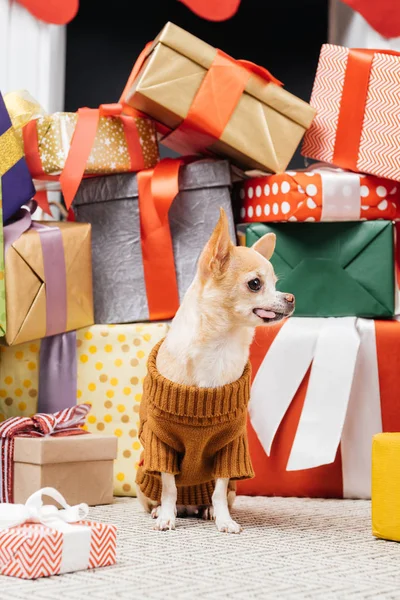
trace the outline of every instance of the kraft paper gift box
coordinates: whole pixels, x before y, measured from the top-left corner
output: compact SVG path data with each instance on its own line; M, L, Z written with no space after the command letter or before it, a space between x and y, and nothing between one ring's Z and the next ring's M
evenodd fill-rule
M17 129L13 127L2 96L0 92L0 182L1 188L0 193L3 199L3 222L7 221L23 204L31 200L35 193L35 189L24 156L22 144L18 136Z
M227 161L201 160L179 167L179 162L167 159L155 168L151 177L152 185L168 192L171 186L165 183L168 178L175 192L168 198L168 209L158 222L158 216L165 206L159 207L160 199L147 193L146 182L141 173L136 175L126 174L83 181L74 202L74 208L77 221L89 222L92 226L92 244L95 323L124 323L166 319L172 318L195 275L198 257L209 238L218 220L220 207L224 208L229 221L232 240L236 240L230 194L230 171ZM167 177L165 170L169 168L173 170Z
M322 46L320 57L310 103L318 112L305 138L301 153L308 157L330 163L353 171L367 173L393 180L400 181L399 131L398 126L400 79L400 53L392 51L359 49L349 49L344 47L327 44Z
M381 433L374 436L372 446L372 532L375 537L396 541L400 541L400 478L399 474L400 454L400 433Z
M93 303L91 253L91 228L89 224L56 222L47 222L42 224L35 223L10 244L5 256L6 296L6 308L7 330L2 342L8 345L15 345L93 324ZM5 232L7 240L7 226Z
M156 120L162 135L162 143L184 154L210 150L218 155L228 157L243 168L258 168L274 172L285 170L303 135L313 119L315 112L309 105L283 89L280 84L267 70L246 61L236 61L172 23L167 23L155 40L140 56L128 81L121 99L128 105L149 115Z
M23 126L19 129L20 141L23 146L31 175L36 179L49 182L59 179L68 209L81 179L86 176L137 171L155 166L159 159L158 146L155 127L153 121L144 115L121 115L122 106L117 104L102 105L97 109L82 108L75 113L60 112L48 115L26 91L8 93L4 99L13 122Z
M376 177L361 175L320 163L306 170L288 171L282 174L251 178L235 186L235 207L241 222L249 223L254 222L351 221L385 219L392 220L400 218L400 185L388 180Z
M155 344L165 337L169 327L168 323L155 323L116 325L96 325L79 330L75 333L66 335L75 337L72 354L68 352L69 360L63 359L64 368L68 378L63 385L68 389L56 397L47 397L46 390L50 388L48 380L54 376L59 387L60 375L59 370L50 370L44 354L43 370L41 364L41 342L23 344L16 347L0 347L0 421L17 416L29 416L38 412L54 412L78 402L91 404L91 411L86 420L86 429L92 433L118 437L118 454L114 464L114 494L121 496L135 496L135 481L137 464L140 459L141 446L138 437L139 411L143 380L146 374L148 355Z
M395 225L389 221L365 221L342 223L309 223L255 224L249 225L246 231L247 246L252 246L256 240L266 233L273 232L277 237L276 249L270 260L279 278L277 289L292 293L296 296L295 316L312 317L326 317L355 316L380 318L393 316L396 310L398 291L395 275Z
M398 399L400 376L398 361L400 350L400 323L396 321L376 321L349 317L333 319L305 319L291 318L282 325L258 328L250 353L253 379L249 409L249 446L255 473L254 479L237 483L240 494L288 496L370 498L371 490L371 436L383 432L400 431L400 410Z
M25 502L31 494L44 487L54 487L64 496L69 504L75 504L84 502L90 505L100 505L113 503L113 482L114 460L117 456L117 438L113 435L87 435L64 437L46 437L40 438L16 437L14 441L14 502L18 504Z
M61 494L54 488L43 488L31 496L24 505L0 504L0 574L25 579L34 579L71 572L113 565L116 561L116 526L87 520L88 508L85 504L69 506ZM43 505L42 496L50 498L62 506L64 510L51 512L51 519L49 515L49 507Z

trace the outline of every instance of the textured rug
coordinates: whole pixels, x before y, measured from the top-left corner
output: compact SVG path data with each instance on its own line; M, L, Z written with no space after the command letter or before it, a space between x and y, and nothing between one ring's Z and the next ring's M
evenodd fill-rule
M152 532L152 520L142 512L136 500L120 499L112 506L93 508L91 514L92 519L114 523L119 527L118 548L118 564L114 567L74 573L35 581L24 581L0 576L0 600L79 600L204 599L313 599L334 600L353 599L383 600L400 599L400 544L374 539L370 531L370 503L366 501L265 498L237 498L233 516L245 527L241 535L218 534L213 523L179 518L175 532Z

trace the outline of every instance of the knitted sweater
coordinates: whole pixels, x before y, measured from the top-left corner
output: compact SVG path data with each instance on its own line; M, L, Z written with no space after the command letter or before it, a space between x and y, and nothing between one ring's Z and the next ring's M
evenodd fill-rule
M156 501L161 500L161 472L174 474L178 492L178 504L189 505L210 504L216 478L244 479L254 476L248 449L246 428L247 410L250 388L250 366L248 362L240 379L230 384L214 388L202 388L177 384L163 377L157 370L156 359L162 340L151 352L148 362L148 372L144 382L144 391L140 407L140 419L139 438L144 448L135 481L145 496Z

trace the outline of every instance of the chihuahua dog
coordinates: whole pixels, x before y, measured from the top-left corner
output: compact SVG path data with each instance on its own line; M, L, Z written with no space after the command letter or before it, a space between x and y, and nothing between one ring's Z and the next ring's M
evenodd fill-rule
M236 381L241 377L249 358L249 349L257 325L275 323L291 315L294 311L295 301L293 294L278 292L275 287L277 279L270 261L275 248L276 238L273 233L266 234L250 248L234 246L230 238L227 216L221 208L219 220L199 259L197 273L171 325L170 329L157 354L157 369L163 377L178 384L208 388L222 386ZM211 506L193 507L177 507L177 488L174 474L161 473L161 502L157 505L138 489L138 497L144 507L156 519L155 530L175 529L175 516L199 516L206 519L214 519L218 530L224 532L239 533L242 527L231 518L230 511L236 493L228 490L229 479L215 479Z

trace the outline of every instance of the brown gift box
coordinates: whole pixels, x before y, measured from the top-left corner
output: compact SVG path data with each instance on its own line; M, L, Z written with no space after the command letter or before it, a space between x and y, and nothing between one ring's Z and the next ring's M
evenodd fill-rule
M5 262L7 326L6 336L1 340L10 346L46 337L46 287L43 258L41 244L37 231L30 229L19 237L8 249ZM94 324L93 305L91 251L91 225L83 223L66 223L45 221L45 225L49 227L57 226L61 231L65 258L67 294L67 323L65 331L69 331Z
M117 455L117 438L113 436L88 434L79 436L34 438L16 437L14 449L14 503L19 504L25 503L29 496L36 491L44 487L52 487L58 490L65 498L68 504L73 505L84 502L90 505L110 504L113 500L113 462Z
M315 111L310 105L294 96L275 83L266 83L260 76L252 74L234 112L219 139L208 148L220 156L228 156L242 168L249 169L260 169L275 172L281 172L285 170L303 135L312 122ZM149 53L131 88L124 91L124 99L127 104L149 115L171 130L177 128L185 117L218 50L173 24L168 22L150 48ZM168 145L167 139L160 141Z

